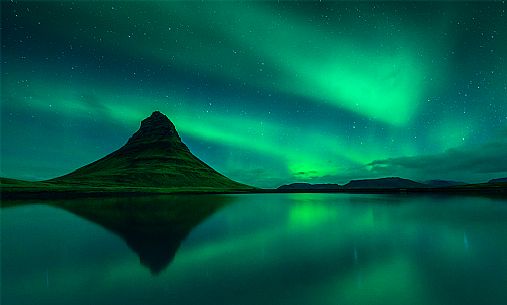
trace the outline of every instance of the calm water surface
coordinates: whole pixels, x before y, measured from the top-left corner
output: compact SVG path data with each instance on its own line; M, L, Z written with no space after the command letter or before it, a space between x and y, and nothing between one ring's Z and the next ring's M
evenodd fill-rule
M321 194L264 194L252 195L172 196L154 198L81 200L12 205L5 201L1 212L1 303L5 305L42 304L287 304L507 304L507 200L495 198L391 195Z

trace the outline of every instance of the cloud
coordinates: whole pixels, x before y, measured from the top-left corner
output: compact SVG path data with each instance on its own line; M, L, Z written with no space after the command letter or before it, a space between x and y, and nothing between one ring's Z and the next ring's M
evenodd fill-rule
M422 179L438 178L472 180L472 182L481 181L500 176L507 175L507 142L507 137L503 139L472 148L467 148L463 147L450 149L442 153L430 155L392 158L376 160L366 165L371 173L377 175L397 175Z
M304 180L313 183L338 183L343 184L355 179L366 179L397 176L418 181L425 181L433 179L444 179L462 181L472 183L485 182L493 178L507 177L507 125L495 132L497 140L473 147L456 147L437 154L378 159L363 165L342 168L335 174L312 178Z

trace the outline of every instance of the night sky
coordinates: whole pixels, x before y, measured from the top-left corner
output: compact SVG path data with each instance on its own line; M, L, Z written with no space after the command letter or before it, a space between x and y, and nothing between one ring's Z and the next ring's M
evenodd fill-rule
M156 110L163 112L173 121L182 139L194 154L226 176L241 182L262 187L272 187L291 182L344 183L351 179L399 176L419 181L442 179L476 182L507 175L507 19L505 2L388 2L384 3L240 2L1 2L1 51L1 176L32 180L50 178L67 173L121 147L139 126L139 122Z

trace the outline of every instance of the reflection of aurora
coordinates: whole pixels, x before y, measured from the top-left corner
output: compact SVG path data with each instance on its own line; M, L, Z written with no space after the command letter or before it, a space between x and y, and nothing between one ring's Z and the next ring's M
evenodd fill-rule
M454 284L441 282L434 273L442 275L445 271L436 271L434 264L446 271L459 265L464 269L454 270L460 274L473 259L478 264L482 263L479 249L470 249L463 239L463 229L471 230L470 219L480 219L503 227L501 220L505 212L500 201L477 198L440 198L441 202L435 206L433 197L407 197L376 195L356 195L296 194L270 198L269 202L262 198L251 197L227 208L199 230L218 230L214 227L227 224L223 237L212 238L203 243L190 239L184 248L179 252L177 264L172 265L177 275L198 272L198 266L212 264L208 272L223 279L245 276L252 280L264 283L264 289L269 285L298 286L303 279L314 281L299 292L301 297L308 294L319 296L323 304L336 304L337 299L346 304L402 304L406 303L431 304L437 296L427 291L437 287L422 285L429 280L436 280L448 288ZM483 203L496 212L475 210ZM252 214L256 215L256 226L250 223ZM487 244L486 240L475 239L482 247ZM283 277L285 271L294 274L289 278ZM485 246L490 251L496 251L493 246ZM476 235L480 229L472 225ZM231 265L236 267L224 273ZM457 274L446 277L456 278ZM499 260L499 255L492 255Z
M196 155L231 178L254 185L271 187L296 180L343 183L350 179L380 176L365 165L379 159L441 153L452 147L474 147L497 139L498 133L506 124L505 62L507 25L501 18L503 3L492 3L477 9L482 4L440 3L335 3L323 5L308 3L230 3L132 2L115 4L88 2L84 3L2 3L4 21L2 56L2 175L23 178L47 178L68 172L119 147L136 128L139 121L157 108L173 120L183 139ZM428 178L408 168L386 175L405 175L413 179L441 178L467 180L461 175L438 171ZM469 180L490 178L490 173L470 174ZM63 19L69 21L66 27L59 26ZM26 150L27 142L34 150Z
M448 300L459 300L460 304L478 304L486 292L490 292L490 299L502 304L507 297L504 288L507 277L507 264L504 254L507 249L507 242L500 233L507 231L505 200L501 198L340 194L259 194L255 195L197 196L190 201L182 197L179 207L169 201L146 199L132 198L129 205L120 200L113 204L97 200L88 203L89 207L106 205L106 209L95 215L79 211L79 206L86 207L86 202L67 201L64 208L91 221L87 221L55 209L22 207L5 208L5 228L7 246L20 244L17 228L33 228L33 221L25 216L32 215L39 226L38 235L26 235L18 249L34 249L5 257L11 262L19 258L19 269L6 269L8 279L22 277L25 281L14 280L6 281L6 293L12 296L12 291L25 291L28 284L32 287L31 294L21 294L21 299L44 295L48 289L41 281L41 276L49 267L53 293L69 292L74 296L89 292L81 288L92 279L97 279L93 287L104 287L83 302L106 297L117 300L149 295L163 303L170 299L179 304L225 303L230 304L257 304L269 297L269 304L314 304L317 298L320 304L444 304ZM178 248L168 248L173 236L169 227L174 225L173 207L178 211L178 220L191 216L200 224L191 227L186 238L178 240ZM133 232L122 232L117 230L128 218L141 225L137 227L144 237L153 236L158 247L138 248L129 243ZM155 277L142 265L137 256L147 255L147 250L156 257L172 258L170 264ZM194 213L196 209L207 205L212 213L204 219ZM55 260L49 253L61 255L62 243L71 259ZM58 241L37 248L46 239ZM125 240L132 248L127 248L121 240ZM113 234L95 224L102 226L117 234ZM115 206L124 212L115 213ZM58 278L62 284L56 285Z

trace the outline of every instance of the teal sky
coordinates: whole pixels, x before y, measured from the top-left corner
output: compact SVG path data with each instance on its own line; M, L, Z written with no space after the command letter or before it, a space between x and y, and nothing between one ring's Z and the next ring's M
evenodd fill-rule
M2 80L1 85L1 176L33 180L59 176L97 159L122 146L138 127L141 120L156 110L163 112L173 121L182 139L194 154L225 175L244 183L262 187L272 187L291 182L316 182L344 183L351 179L400 176L416 180L449 179L472 182L507 176L507 69L507 22L505 2L339 2L325 3L303 2L27 2L1 2Z

